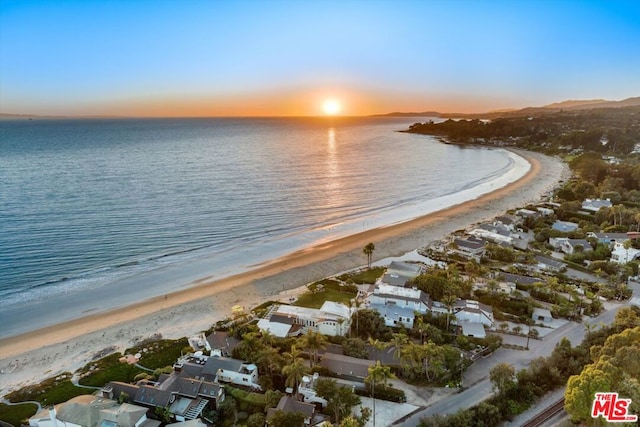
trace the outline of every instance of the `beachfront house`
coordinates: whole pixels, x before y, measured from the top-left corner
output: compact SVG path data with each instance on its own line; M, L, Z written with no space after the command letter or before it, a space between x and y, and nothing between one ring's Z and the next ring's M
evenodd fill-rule
M343 336L347 334L351 324L351 317L352 309L343 304L330 301L326 301L320 309L277 304L272 307L264 318L260 319L257 326L262 330L266 330L275 336L280 337L284 337L304 334L308 329L325 335L334 336Z
M163 407L168 408L175 420L180 422L200 418L206 409L213 410L217 408L217 404L223 401L225 397L224 387L219 384L220 378L205 369L208 357L200 354L189 354L180 358L174 365L174 373L160 375L157 381L142 380L134 385L120 382L109 382L101 391L103 397L113 399L119 399L123 393L136 404L149 408ZM240 382L245 386L245 382Z
M241 343L241 340L229 335L226 331L214 331L206 337L206 340L212 353L211 354L216 354L220 356L224 356L229 357L232 353L235 348Z
M146 415L148 408L127 403L119 404L117 401L99 396L89 395L80 395L65 402L46 409L42 409L29 419L29 427L36 427L157 427L161 425L160 421L148 419Z
M482 228L477 228L470 231L469 234L478 238L482 239L501 245L505 245L512 246L514 238L509 235L507 236L501 234L496 231L492 231L486 230Z
M609 199L585 199L582 203L582 209L586 211L593 212L597 212L603 208L611 208L613 205Z
M486 242L482 239L472 236L470 237L465 239L458 238L454 239L453 245L456 253L468 259L473 259L479 262L484 256L486 252L486 247L485 249Z
M415 312L422 313L427 313L431 308L431 300L428 295L419 289L403 288L391 285L381 283L376 286L373 294L369 296L367 304L369 308L377 311L384 319L387 326L397 327L403 325L412 328L415 316Z
M384 275L379 279L379 283L402 287L406 287L408 282L422 274L423 270L422 266L418 264L396 261L392 261L388 267Z

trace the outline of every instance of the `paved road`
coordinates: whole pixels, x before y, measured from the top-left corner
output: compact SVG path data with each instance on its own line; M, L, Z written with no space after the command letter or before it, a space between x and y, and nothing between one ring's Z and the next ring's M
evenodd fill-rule
M558 342L565 336L574 346L583 341L586 332L584 324L570 322L547 335L543 340L531 340L529 351L524 351L505 349L499 349L492 355L486 358L478 360L475 364L468 369L464 376L464 385L470 387L459 393L448 397L414 414L409 418L393 425L400 425L404 427L416 427L422 418L437 414L444 415L454 413L461 409L474 406L492 395L492 385L488 378L489 371L496 365L503 362L512 364L517 371L527 367L533 358L549 356ZM587 320L593 324L598 325L602 322L607 325L613 323L617 310L629 303L614 304L611 308L595 318Z

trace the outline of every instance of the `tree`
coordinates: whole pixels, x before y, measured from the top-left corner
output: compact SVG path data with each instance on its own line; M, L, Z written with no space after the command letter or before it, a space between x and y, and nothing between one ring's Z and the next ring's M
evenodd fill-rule
M305 423L305 415L300 412L285 412L281 410L277 410L270 418L269 421L269 425L275 427L304 427Z
M372 268L371 267L372 255L375 249L375 244L371 242L364 246L362 250L365 255L367 256L367 259L368 269Z
M375 427L376 423L375 400L375 388L376 384L382 384L386 388L389 379L397 378L391 371L390 367L381 365L378 360L375 365L369 366L368 371L368 375L365 379L365 383L370 385L371 389L373 404L373 426Z
M331 379L319 379L316 388L317 395L323 398L327 401L327 410L331 413L333 421L336 423L340 423L342 419L350 413L352 407L361 403L360 397L356 395L351 387L345 386L339 386L335 380Z
M318 357L318 350L326 349L327 340L325 336L317 332L313 331L310 328L301 338L301 346L309 351L311 358L312 364L316 365Z
M507 391L514 383L515 374L515 370L513 366L507 363L499 363L490 370L490 380L493 385L494 390L496 390L501 394Z
M355 317L357 321L356 332L356 336L367 338L370 337L376 339L387 336L389 333L389 329L385 324L385 322L381 315L376 311L371 309L363 309L354 313L353 317Z
M309 372L309 368L304 364L304 359L297 357L299 358L294 358L292 362L286 365L282 368L282 372L286 377L285 385L288 387L292 387L296 396L298 392L298 385L303 376Z
M165 423L169 423L170 422L173 415L170 410L169 407L156 406L154 412L155 414L161 421Z
M254 413L247 418L246 425L248 427L264 427L265 423L265 415L262 413Z

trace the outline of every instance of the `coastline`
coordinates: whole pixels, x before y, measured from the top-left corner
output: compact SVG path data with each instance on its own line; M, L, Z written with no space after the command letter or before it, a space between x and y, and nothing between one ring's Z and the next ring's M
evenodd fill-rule
M512 150L531 164L530 170L524 177L503 187L472 200L402 223L373 229L313 246L256 266L252 270L217 280L198 280L191 287L171 294L102 313L98 313L13 337L0 340L0 395L31 382L35 382L64 371L73 371L93 359L95 354L107 348L121 350L156 333L172 338L184 336L206 329L230 314L230 307L238 303L249 309L269 299L278 299L278 293L298 287L338 272L355 268L365 264L361 248L370 241L376 244L375 259L398 256L442 238L454 231L494 216L514 207L538 200L540 195L557 185L558 181L567 177L568 169L561 161L535 153Z

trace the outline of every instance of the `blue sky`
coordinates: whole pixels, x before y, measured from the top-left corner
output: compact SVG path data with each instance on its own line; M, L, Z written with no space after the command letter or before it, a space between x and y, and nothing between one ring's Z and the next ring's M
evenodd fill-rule
M567 99L619 99L640 95L640 2L538 1L363 1L258 0L248 1L64 1L0 1L0 110L4 113L154 115L320 115L323 99L334 98L341 102L344 114L368 114L395 111L437 110L478 112L494 109L546 104Z

